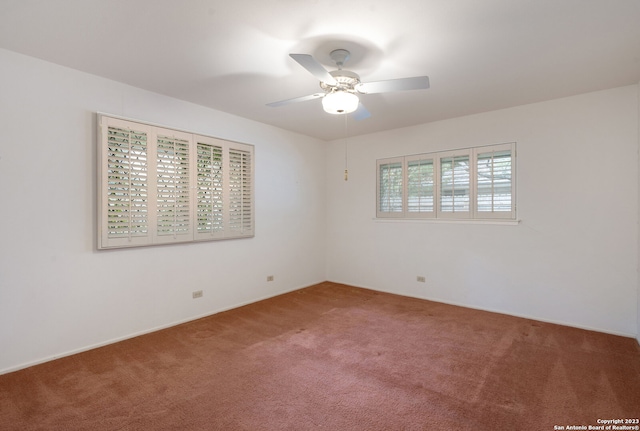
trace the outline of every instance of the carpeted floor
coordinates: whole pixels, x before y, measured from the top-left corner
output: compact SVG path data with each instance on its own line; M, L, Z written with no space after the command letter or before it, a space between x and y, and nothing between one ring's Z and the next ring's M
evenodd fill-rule
M296 430L552 430L569 425L599 426L598 419L632 419L640 417L640 345L631 339L361 289L327 282L285 295L105 347L0 376L0 430Z

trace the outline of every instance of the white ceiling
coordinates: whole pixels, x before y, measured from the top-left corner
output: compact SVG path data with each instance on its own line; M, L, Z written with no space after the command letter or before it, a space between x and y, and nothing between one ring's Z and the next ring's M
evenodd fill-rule
M353 55L346 68L357 72L364 82L422 75L430 76L431 89L360 96L372 116L364 121L348 120L348 135L369 133L640 82L640 0L213 0L0 0L0 47L314 137L328 140L345 137L345 118L324 113L319 99L277 108L265 107L267 103L319 92L318 81L287 55L291 53L309 53L331 70L330 50L348 48Z

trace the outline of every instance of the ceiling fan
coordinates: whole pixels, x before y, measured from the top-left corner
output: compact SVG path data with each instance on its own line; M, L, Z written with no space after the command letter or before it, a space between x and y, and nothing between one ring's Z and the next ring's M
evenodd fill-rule
M320 86L323 91L309 95L270 103L266 106L275 107L321 98L324 110L331 114L346 114L354 112L355 120L361 120L367 118L371 115L359 100L358 94L369 94L424 89L429 89L429 76L421 76L370 82L366 83L361 81L359 75L351 71L342 69L344 65L350 57L350 51L343 49L335 49L330 54L331 59L335 62L338 69L330 72L325 69L321 64L310 55L306 54L289 54L292 58L320 81Z

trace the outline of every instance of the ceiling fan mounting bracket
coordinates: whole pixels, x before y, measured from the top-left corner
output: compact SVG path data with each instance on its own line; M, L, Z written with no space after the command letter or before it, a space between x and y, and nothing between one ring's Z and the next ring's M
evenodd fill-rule
M348 61L350 57L350 53L348 50L342 49L338 49L331 51L330 56L330 57L336 64L339 69L342 69L343 65Z

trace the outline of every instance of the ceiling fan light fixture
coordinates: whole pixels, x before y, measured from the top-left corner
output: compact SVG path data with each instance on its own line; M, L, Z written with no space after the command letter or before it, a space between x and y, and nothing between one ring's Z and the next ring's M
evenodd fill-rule
M359 102L358 96L352 93L345 91L336 91L328 94L322 99L323 109L328 113L337 115L342 114L347 114L353 112L358 108Z

